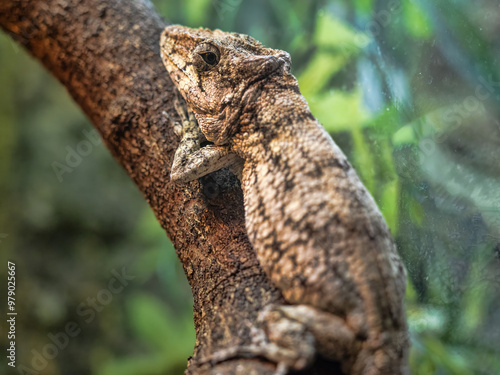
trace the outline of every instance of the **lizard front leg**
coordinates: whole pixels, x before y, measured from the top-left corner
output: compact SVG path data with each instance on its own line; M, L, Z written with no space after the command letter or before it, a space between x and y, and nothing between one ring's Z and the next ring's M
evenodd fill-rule
M207 141L200 128L192 111L184 108L176 97L174 104L176 110L182 121L182 125L174 121L174 131L181 137L181 141L175 153L170 176L172 181L181 183L185 183L199 178L216 171L225 167L232 167L233 171L239 171L238 165L241 161L227 146L218 146L211 144L203 146Z

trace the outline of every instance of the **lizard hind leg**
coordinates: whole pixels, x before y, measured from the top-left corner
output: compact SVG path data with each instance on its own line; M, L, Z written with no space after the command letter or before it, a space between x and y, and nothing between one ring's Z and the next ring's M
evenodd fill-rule
M287 316L281 308L286 306L278 305L268 305L259 313L258 320L259 326L261 326L265 334L267 344L265 357L278 365L278 371L281 369L290 369L296 371L303 370L311 366L316 355L316 345L315 338L303 323Z
M260 319L271 342L275 342L279 346L288 346L286 340L289 335L286 331L287 326L294 327L288 323L282 323L288 321L300 326L308 332L314 339L315 344L314 351L321 355L326 359L331 361L340 362L343 373L350 373L353 364L361 347L361 343L356 338L355 334L342 318L307 305L269 305L261 313Z

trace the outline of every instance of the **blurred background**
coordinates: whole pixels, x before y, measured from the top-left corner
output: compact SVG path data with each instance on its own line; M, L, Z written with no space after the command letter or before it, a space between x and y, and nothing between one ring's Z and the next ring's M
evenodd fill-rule
M287 50L292 56L292 69L313 112L345 152L378 203L392 231L408 271L407 308L412 341L411 374L491 375L500 373L500 43L500 6L497 0L390 0L311 1L257 0L174 0L153 2L168 21L194 27L201 26L249 34L270 47ZM7 259L17 263L17 364L25 366L22 373L115 375L182 374L194 345L191 293L172 247L140 193L94 135L93 128L59 83L9 38L0 33L0 275L6 281ZM2 320L1 347L7 347L6 326ZM2 301L6 301L6 288L1 288Z

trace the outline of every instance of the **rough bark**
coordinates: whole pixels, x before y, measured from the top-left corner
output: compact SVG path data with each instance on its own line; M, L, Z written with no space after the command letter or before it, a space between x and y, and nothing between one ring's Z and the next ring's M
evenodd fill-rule
M182 263L194 297L194 321L197 338L193 356L188 363L188 373L228 373L265 374L274 372L274 365L259 359L237 359L219 364L208 364L199 369L196 362L223 348L250 343L249 322L255 321L258 312L265 304L283 301L279 291L274 288L259 266L245 232L242 194L236 178L225 170L184 186L172 184L169 178L170 168L178 140L173 131L172 124L162 111L177 119L172 100L175 90L161 61L159 51L159 36L165 24L147 1L93 0L3 0L0 4L0 26L39 60L64 86L97 128L108 148L143 193L172 242Z

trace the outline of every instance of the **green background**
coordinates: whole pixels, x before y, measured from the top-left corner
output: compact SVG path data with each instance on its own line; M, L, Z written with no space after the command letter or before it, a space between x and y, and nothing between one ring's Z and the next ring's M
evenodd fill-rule
M249 34L270 47L287 50L292 56L292 68L312 111L343 149L380 206L396 240L408 272L407 307L412 345L410 362L412 374L500 374L500 128L499 115L500 85L499 59L500 5L494 0L310 1L191 0L154 2L158 10L170 22L195 27L202 26ZM17 363L33 369L33 361L44 369L39 374L80 374L113 375L182 374L194 344L190 290L172 247L140 193L102 145L85 142L92 126L71 100L63 87L23 50L2 33L0 43L0 273L5 281L8 258L17 264ZM45 362L35 362L70 321L82 329L54 358ZM135 277L117 294L107 292L114 270L120 273L124 270ZM66 157L75 151L86 154L58 179L53 163L66 164ZM5 334L1 336L2 348L7 342Z

